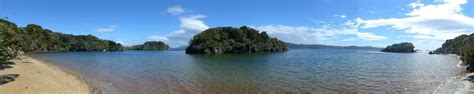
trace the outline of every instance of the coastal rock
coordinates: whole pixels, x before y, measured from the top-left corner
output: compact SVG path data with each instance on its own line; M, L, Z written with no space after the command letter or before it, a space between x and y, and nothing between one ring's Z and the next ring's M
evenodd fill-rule
M403 43L395 44L388 46L380 51L385 52L389 52L404 53L412 53L417 52L413 49L415 48L413 44L411 43L405 42Z
M288 47L286 43L275 38L272 38L267 35L266 32L261 32L257 30L244 26L239 28L227 27L222 27L212 28L208 29L193 37L189 44L189 45L186 49L186 54L210 54L233 53L248 53L269 52L278 52L287 51Z
M471 72L473 72L474 70L471 66L467 66L466 69L466 71Z

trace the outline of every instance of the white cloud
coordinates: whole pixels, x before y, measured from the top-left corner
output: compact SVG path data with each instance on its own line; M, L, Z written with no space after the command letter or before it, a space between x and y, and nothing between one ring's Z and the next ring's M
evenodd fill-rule
M412 8L416 8L424 6L424 4L420 2L413 2L415 3L411 3L407 6L410 6ZM403 8L402 7L402 9L403 9Z
M346 18L346 15L340 15L340 18Z
M171 47L177 47L181 46L188 45L188 41L195 35L209 28L201 19L205 18L207 16L203 15L193 15L189 16L185 16L180 18L181 25L180 26L180 30L175 31L163 36L152 36L148 37L148 40L161 41L168 43Z
M370 14L374 14L376 12L374 11L369 11Z
M166 9L166 12L171 14L174 15L178 15L183 13L187 11L179 5L174 5L176 6L172 6Z
M351 42L357 40L354 38L346 38L348 39L343 39L340 41L347 42Z
M115 42L120 44L124 46L131 46L131 44L121 41L115 41Z
M346 18L348 16L344 15L333 15L336 17L342 18Z
M337 38L337 35L352 35L359 39L373 41L388 39L386 37L373 34L374 33L364 32L360 32L358 29L358 24L354 24L356 23L352 21L348 21L342 24L343 27L334 27L330 25L326 25L321 27L297 26L275 25L254 26L250 26L257 29L258 30L262 31L266 31L270 36L275 37L282 40L286 42L302 44L323 44L336 38Z
M113 25L108 27L103 28L99 28L95 29L96 32L100 32L105 33L110 32L114 32L116 27L118 26Z
M411 37L421 40L444 40L453 38L462 34L468 34L474 32L474 18L466 16L462 13L462 8L461 6L467 3L467 0L444 0L443 2L432 4L434 5L426 5L419 2L411 3L409 6L414 10L404 15L408 16L404 18L392 18L371 20L367 20L357 19L357 21L361 26L363 28L373 28L385 26L388 26L398 30L404 30L406 33L415 34ZM435 44L440 44L439 42Z
M180 19L181 23L180 27L181 26L183 30L192 31L201 31L209 28L210 27L206 25L201 19L207 17L204 15L192 15L190 16L181 17Z

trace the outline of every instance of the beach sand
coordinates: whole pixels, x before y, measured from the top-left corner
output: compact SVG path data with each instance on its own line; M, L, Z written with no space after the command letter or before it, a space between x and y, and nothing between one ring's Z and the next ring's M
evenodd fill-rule
M20 59L11 60L15 63L11 68L0 70L0 75L11 74L19 74L19 77L15 79L15 81L1 85L0 86L0 92L3 94L91 94L91 90L89 89L88 85L85 81L81 81L78 76L72 75L74 74L67 73L59 68L42 62L26 56L20 56Z

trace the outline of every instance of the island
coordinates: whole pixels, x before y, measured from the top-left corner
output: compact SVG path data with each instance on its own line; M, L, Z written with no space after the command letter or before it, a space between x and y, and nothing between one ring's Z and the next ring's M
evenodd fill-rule
M446 40L442 45L443 46L429 53L434 54L455 54L460 56L460 58L463 62L463 64L467 66L467 71L470 72L474 72L474 67L473 69L472 64L474 64L474 32L473 34L467 35L461 35L453 39Z
M189 43L189 45L186 49L186 54L215 54L230 53L234 54L243 53L248 53L271 52L280 52L287 51L288 47L286 43L276 38L269 37L266 32L261 32L255 29L245 26L239 28L227 27L221 27L211 28L204 31L193 37Z
M412 53L417 52L413 49L415 48L413 44L408 42L404 42L402 43L395 44L385 47L387 48L385 48L380 51L384 52L388 52L403 53Z
M126 49L128 50L137 50L152 51L163 51L168 50L170 49L169 45L168 45L161 41L146 41L148 42L143 43L145 44L132 46L128 48Z

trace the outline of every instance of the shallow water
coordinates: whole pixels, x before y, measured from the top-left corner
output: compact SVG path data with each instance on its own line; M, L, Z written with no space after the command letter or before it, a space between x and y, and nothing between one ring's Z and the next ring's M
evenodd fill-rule
M444 55L429 55L426 53L384 53L374 50L334 49L293 49L287 52L254 54L246 55L188 55L181 51L167 51L163 52L155 51L136 51L114 52L75 52L53 53L42 53L32 54L31 56L38 59L74 70L102 85L110 92L118 90L125 93L155 93L159 92L164 93L184 93L189 92L193 93L197 92L206 93L245 92L296 92L382 92L415 93L429 93L438 90L440 86L446 86L447 82L458 76L464 69L457 66L459 61L456 57Z

